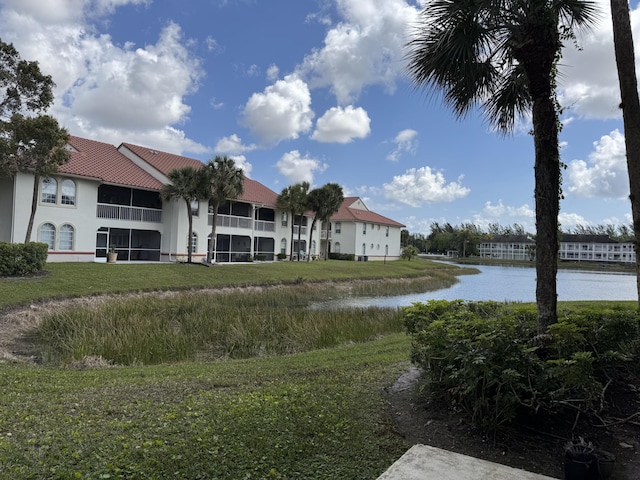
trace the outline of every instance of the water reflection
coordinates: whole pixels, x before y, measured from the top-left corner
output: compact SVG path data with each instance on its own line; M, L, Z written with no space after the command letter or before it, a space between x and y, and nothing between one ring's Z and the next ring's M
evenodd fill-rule
M313 308L367 307L371 306L390 307L408 306L415 302L424 302L431 299L482 301L486 300L524 302L535 302L536 275L535 268L530 268L499 266L476 266L481 273L476 275L465 275L458 277L460 282L449 288L430 292L388 297L353 297L315 304ZM559 270L557 278L558 301L591 300L637 300L636 275L631 273L591 272L580 270Z

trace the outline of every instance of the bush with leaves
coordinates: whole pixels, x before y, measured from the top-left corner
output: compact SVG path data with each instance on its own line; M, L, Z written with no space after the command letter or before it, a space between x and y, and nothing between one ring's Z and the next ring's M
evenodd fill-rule
M601 415L606 408L606 389L611 383L640 373L640 314L633 308L575 308L562 311L558 324L552 326L547 335L537 335L536 307L518 304L503 304L495 302L440 301L415 304L404 309L405 324L412 339L412 361L424 369L429 394L465 410L477 425L487 431L494 431L504 423L512 422L519 413L555 413L572 409L588 415Z

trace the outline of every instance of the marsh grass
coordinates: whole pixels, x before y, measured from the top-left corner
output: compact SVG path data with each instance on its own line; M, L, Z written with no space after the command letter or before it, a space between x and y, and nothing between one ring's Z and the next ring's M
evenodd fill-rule
M338 310L307 309L311 301L338 294L336 288L319 289L309 285L224 294L197 292L185 293L169 298L146 297L142 298L115 299L92 308L74 307L51 314L43 319L35 335L40 348L40 356L46 364L64 364L88 357L101 357L110 362L126 365L153 364L194 360L233 359L298 353L320 348L328 348L351 342L365 342L381 336L403 331L400 309L377 308Z

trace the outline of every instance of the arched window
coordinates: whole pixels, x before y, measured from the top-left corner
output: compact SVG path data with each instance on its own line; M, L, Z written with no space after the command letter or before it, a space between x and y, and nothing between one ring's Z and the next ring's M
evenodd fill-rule
M366 245L364 242L362 245L362 255L366 255Z
M334 252L337 253L341 253L341 247L339 242L335 242L333 249Z
M61 205L76 205L76 186L74 181L69 179L62 180L61 189Z
M191 253L195 253L197 252L198 244L198 237L196 232L192 232L192 236L190 244Z
M74 244L74 235L75 231L74 227L68 224L65 224L60 227L59 238L59 250L73 250Z
M385 255L388 255L389 251L389 246L387 245L385 245Z
M282 239L280 243L280 253L286 254L287 252L287 242L286 238L282 238Z
M54 178L46 177L48 178L43 178L42 182L41 195L41 199L42 203L55 204L57 200L57 182Z
M47 244L49 250L55 250L55 239L56 233L55 226L50 223L46 223L41 225L39 229L38 237L38 241Z

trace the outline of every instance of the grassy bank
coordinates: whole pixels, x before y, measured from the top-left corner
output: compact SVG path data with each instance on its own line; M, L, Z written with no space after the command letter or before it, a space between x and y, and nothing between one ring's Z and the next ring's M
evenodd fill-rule
M79 370L42 368L1 364L0 429L0 478L23 479L323 479L373 479L379 475L409 447L392 429L386 408L383 392L407 366L409 339L403 334L394 334L375 341L287 356L220 362Z
M427 276L431 274L448 277L448 282L454 282L453 273L458 268L426 261L364 262L330 261L318 262L285 262L206 266L199 265L177 264L139 264L51 263L47 265L45 274L37 277L19 278L0 278L0 309L45 299L75 297L99 294L138 291L181 290L238 286L292 284L304 282L341 281L357 279L404 278Z

